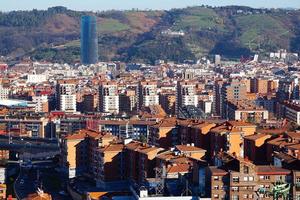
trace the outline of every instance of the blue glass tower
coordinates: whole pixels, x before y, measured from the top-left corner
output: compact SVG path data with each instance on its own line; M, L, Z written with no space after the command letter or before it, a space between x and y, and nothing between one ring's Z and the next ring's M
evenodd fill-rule
M98 44L97 25L97 20L95 16L83 16L81 20L81 60L82 64L94 64L98 62Z

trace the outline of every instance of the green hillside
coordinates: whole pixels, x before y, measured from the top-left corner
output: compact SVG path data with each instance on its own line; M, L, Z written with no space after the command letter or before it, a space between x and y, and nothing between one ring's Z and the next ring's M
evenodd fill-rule
M9 56L13 59L21 59L25 56L30 56L34 59L63 62L75 62L80 60L80 17L89 13L97 16L99 40L99 59L104 61L117 60L132 62L147 62L152 63L158 59L163 59L181 62L191 59L195 60L207 55L220 54L228 58L239 58L243 56L250 56L256 53L266 54L271 51L275 51L282 48L300 53L300 10L260 9L233 6L229 7L217 7L215 8L203 6L199 7L191 7L184 9L175 9L167 11L111 11L95 13L73 11L63 7L56 7L41 11L37 10L27 11L16 11L8 13L0 13L0 55ZM162 34L167 31L183 31L186 35L178 36Z

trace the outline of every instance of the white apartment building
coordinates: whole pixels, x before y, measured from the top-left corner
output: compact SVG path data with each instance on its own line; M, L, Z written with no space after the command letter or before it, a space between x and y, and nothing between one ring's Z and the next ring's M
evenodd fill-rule
M60 109L61 111L72 112L76 112L76 95L60 95Z
M50 111L48 109L48 97L47 95L43 95L41 96L33 96L32 98L32 102L35 103L35 112L46 112Z
M56 90L57 98L57 106L59 110L69 112L76 112L76 84L74 80L59 80L57 86Z
M46 82L47 80L47 76L43 74L28 74L27 77L27 83L39 83Z
M99 90L99 104L100 112L115 113L119 113L119 96L118 87L117 83L113 82L104 82L100 85Z
M138 109L139 109L143 107L148 107L152 105L159 105L159 97L157 89L157 82L155 81L143 81L139 84L137 93L138 99Z
M177 82L176 101L176 110L177 112L180 107L189 106L193 106L197 107L198 105L198 96L196 92L196 83L193 81L183 81L181 82Z
M0 87L0 98L1 100L6 99L10 98L9 97L9 95L10 89L7 87L3 87L1 84Z
M298 124L299 126L300 124L300 104L298 102L294 102L292 103L286 103L284 104L285 108L285 117L290 121Z

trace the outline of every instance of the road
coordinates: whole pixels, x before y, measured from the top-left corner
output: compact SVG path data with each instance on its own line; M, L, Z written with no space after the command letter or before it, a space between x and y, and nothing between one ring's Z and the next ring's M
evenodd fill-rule
M15 192L18 199L22 199L28 196L28 194L36 193L37 188L41 188L45 192L51 194L53 200L70 200L71 196L59 194L63 189L63 185L59 175L54 169L53 164L44 163L40 163L29 169L28 167L20 166L20 173L14 185Z
M30 170L23 167L20 167L20 173L14 184L14 188L16 195L17 199L23 199L29 195L27 194L31 194L34 193L37 189L37 185L35 185L35 182L37 174L35 170Z

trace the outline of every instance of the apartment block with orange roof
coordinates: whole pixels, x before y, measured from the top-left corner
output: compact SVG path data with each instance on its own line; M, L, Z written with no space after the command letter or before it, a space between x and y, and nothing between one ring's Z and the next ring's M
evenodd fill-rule
M178 144L178 137L177 122L176 118L166 118L155 124L150 127L149 138L149 144L157 146L164 148L168 148Z
M217 156L218 162L216 167L208 167L206 173L206 179L204 187L208 189L205 194L213 199L270 199L270 196L267 194L263 194L259 193L259 190L271 191L274 186L279 183L281 184L286 183L292 186L296 183L292 178L292 171L279 167L268 165L256 165L246 159L236 157L232 155L224 153L222 153ZM291 186L290 193L293 193L293 188ZM298 178L298 175L294 176Z
M295 157L296 159L300 159L300 137L298 132L287 132L271 140L267 141L267 158L269 162L272 162L272 156L274 152L283 152L287 154L288 155Z
M214 123L204 122L205 121L191 120L178 120L179 134L180 142L178 143L187 145L188 144L194 144L194 146L202 148L206 150L210 150L210 142L209 144L210 137L209 133L210 129L214 127L215 125Z
M255 133L257 134L246 136L244 138L244 157L257 164L268 164L267 159L267 148L266 143L272 136L267 134L263 134Z
M62 151L61 165L64 171L68 174L69 178L75 177L75 176L84 174L85 173L92 173L95 166L94 159L95 161L95 149L102 146L108 145L111 140L112 142L115 138L111 136L106 136L106 134L93 131L85 130L81 130L76 133L67 136L62 139L61 147Z
M164 149L148 145L144 143L134 141L129 143L127 143L125 148L126 162L126 175L130 181L136 183L140 185L144 185L146 184L148 179L155 178L156 156L162 151L164 151Z
M250 123L233 121L230 121L215 127L210 130L210 155L213 156L217 154L222 151L237 155L237 156L244 157L244 137L249 135L253 135L255 133L256 129L256 125L254 125Z
M227 114L226 118L230 120L237 120L246 122L250 122L259 123L265 120L269 119L269 114L268 110L267 110L262 107L255 105L253 101L247 100L242 100L244 101L238 100L240 101L228 101L227 104Z
M111 143L111 144L99 148L95 157L96 163L94 170L95 177L97 185L102 186L102 187L106 185L106 183L117 181L121 181L126 179L125 164L126 163L124 149L125 145L122 143Z

